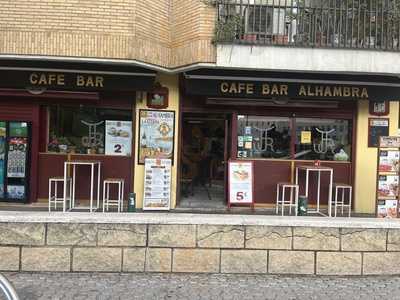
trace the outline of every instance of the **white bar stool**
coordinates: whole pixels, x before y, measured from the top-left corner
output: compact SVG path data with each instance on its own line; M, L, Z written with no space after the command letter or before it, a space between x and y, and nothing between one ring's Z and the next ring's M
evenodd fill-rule
M51 205L54 204L54 209L56 210L57 209L57 205L58 203L63 205L64 200L63 197L58 197L58 186L59 184L63 185L64 181L64 177L50 177L49 180L49 199L48 197L49 203L49 213L51 210ZM67 184L69 187L69 195L67 195L66 201L70 202L69 203L69 207L71 210L71 204L72 204L71 200L72 192L72 181L70 177L67 177ZM53 191L53 187L54 185L54 189ZM61 190L63 190L62 187Z
M124 188L124 179L116 178L108 178L104 180L103 185L103 212L105 212L105 210L109 211L109 206L117 206L118 212L120 212L123 210ZM118 187L118 198L116 199L110 199L110 185L111 185L115 183Z
M351 213L352 195L352 186L347 184L340 183L336 183L334 184L335 194L335 198L333 203L335 210L334 218L335 217L337 216L337 209L341 207L341 212L343 216L344 213L344 208L347 207L348 209L348 217L351 217ZM346 189L348 192L347 205L345 199ZM341 193L341 199L338 199L339 193L340 191Z
M298 206L299 186L296 184L288 183L284 182L286 183L278 183L277 186L276 207L276 214L280 213L279 212L279 205L281 206L282 212L282 217L284 214L285 206L289 207L289 214L291 215L292 211L292 207L294 207L295 211L295 215L297 216L298 210ZM288 189L290 194L289 199L287 200L285 199L285 195L286 189ZM282 194L279 193L282 188Z

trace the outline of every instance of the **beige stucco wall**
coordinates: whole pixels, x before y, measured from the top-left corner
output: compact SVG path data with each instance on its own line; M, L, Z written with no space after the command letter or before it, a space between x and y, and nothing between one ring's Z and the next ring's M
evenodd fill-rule
M369 101L360 101L358 105L356 154L355 173L355 211L358 213L375 213L376 182L377 160L377 148L368 148L368 118L372 117L376 118L378 117L369 115ZM390 115L381 118L390 118L389 129L389 135L397 135L398 131L399 113L399 102L390 102Z
M156 0L152 1L134 0L13 0L1 0L0 5L0 54L35 55L122 59L134 60L170 68L202 62L215 62L215 50L211 42L213 33L215 14L215 8L197 0Z
M175 111L175 122L174 159L174 164L171 171L171 208L175 208L176 200L177 175L178 147L178 135L179 113L179 99L178 76L174 75L158 75L157 81L163 86L169 88L169 107L165 110ZM137 157L139 142L135 142L134 173L135 171L134 182L134 192L136 193L137 205L138 208L143 208L144 175L144 165L139 165ZM136 124L135 141L140 141L139 134L139 113L140 109L148 109L146 105L146 100L145 99L136 103Z

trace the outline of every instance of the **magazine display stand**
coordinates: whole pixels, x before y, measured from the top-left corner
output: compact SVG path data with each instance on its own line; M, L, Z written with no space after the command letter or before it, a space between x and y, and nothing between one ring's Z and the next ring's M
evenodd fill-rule
M376 216L379 218L399 218L399 186L400 172L399 168L400 158L400 137L394 136L382 136L380 138L378 148L376 186Z

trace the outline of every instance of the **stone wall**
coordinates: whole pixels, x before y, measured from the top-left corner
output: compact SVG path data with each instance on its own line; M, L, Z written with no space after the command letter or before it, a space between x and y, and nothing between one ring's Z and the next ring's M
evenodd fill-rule
M244 225L176 224L78 223L68 221L63 223L53 222L8 222L0 223L0 271L120 272L174 272L245 273L327 275L387 275L400 274L400 228L346 228L324 227Z

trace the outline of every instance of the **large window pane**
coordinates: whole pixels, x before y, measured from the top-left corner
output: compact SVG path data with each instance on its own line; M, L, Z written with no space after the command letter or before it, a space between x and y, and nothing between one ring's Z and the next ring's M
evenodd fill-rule
M49 106L49 137L48 152L67 152L99 154L104 154L105 150L105 120L126 121L131 121L131 111L125 110L102 108L98 108L83 106L76 107L62 106Z
M255 116L250 116L238 115L238 157L245 158L290 158L290 122L289 118Z
M296 129L295 152L295 158L301 160L325 160L350 161L351 149L351 134L352 130L350 121L346 120L308 118L295 118Z

